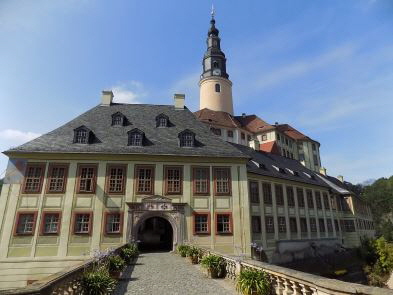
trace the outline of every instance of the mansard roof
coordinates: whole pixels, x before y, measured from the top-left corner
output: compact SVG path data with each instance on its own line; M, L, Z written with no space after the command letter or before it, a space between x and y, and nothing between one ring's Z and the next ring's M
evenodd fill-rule
M328 184L319 177L316 177L316 173L303 166L299 161L291 159L278 155L261 151L256 151L249 147L232 143L232 145L251 158L247 165L248 172L257 174L299 182L330 188Z
M113 154L138 154L217 157L229 157L248 158L242 152L213 135L207 126L201 122L186 108L182 110L176 110L174 106L168 105L124 104L115 103L108 106L97 106L93 108L60 127L18 147L9 149L6 154L19 152L60 153L90 153ZM115 112L120 112L132 122L133 127L143 131L150 142L148 146L138 147L128 146L128 138L127 133L131 126L120 126L116 128L111 128L112 116ZM98 141L91 144L81 145L73 144L74 129L83 125L90 129L95 135ZM181 148L178 143L178 134L186 129L192 131L199 144L191 148ZM156 128L156 117L161 114L165 114L174 125L170 128Z

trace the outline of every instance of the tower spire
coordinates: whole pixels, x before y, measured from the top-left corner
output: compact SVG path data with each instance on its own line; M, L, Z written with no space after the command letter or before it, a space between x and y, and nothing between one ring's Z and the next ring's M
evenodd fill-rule
M214 5L212 2L211 16L212 19L216 18L215 17L215 10Z

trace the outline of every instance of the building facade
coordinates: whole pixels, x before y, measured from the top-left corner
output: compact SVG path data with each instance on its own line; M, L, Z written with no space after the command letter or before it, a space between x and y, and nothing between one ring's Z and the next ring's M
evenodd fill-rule
M200 82L200 110L194 114L186 108L184 95L175 95L173 105L114 104L112 91L104 91L100 104L62 126L27 143L4 152L10 159L0 199L0 289L19 287L89 258L95 251L115 247L138 239L141 250L162 249L173 251L178 244L191 243L226 253L251 255L251 244L259 245L271 263L282 263L291 252L301 257L312 242L333 248L339 245L353 247L358 245L361 237L374 235L370 209L339 180L320 172L319 143L297 133L289 125L269 124L254 115L234 116L232 97L232 84L227 73L225 56L221 49L219 34L213 17L207 39L208 49L203 60L203 71ZM312 163L315 154L318 158Z

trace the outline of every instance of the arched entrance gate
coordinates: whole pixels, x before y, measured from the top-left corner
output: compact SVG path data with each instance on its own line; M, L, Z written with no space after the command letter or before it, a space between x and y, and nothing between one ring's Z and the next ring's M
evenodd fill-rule
M161 196L153 196L144 198L140 203L137 202L127 203L129 207L128 230L127 236L129 240L139 240L141 250L167 250L171 251L175 250L176 246L184 240L185 235L184 231L185 227L184 208L186 204L182 203L172 203L172 199Z

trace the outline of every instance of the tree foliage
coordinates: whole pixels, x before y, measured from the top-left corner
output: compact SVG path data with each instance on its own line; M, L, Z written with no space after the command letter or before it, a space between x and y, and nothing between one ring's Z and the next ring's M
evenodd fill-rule
M377 235L384 236L386 240L393 241L393 175L389 178L381 178L376 181L371 185L364 187L361 194L371 208L377 231Z

